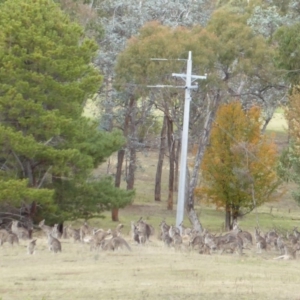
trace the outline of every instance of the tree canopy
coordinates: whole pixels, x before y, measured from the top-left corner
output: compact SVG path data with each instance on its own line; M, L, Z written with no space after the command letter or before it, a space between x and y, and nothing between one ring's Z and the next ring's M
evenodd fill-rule
M229 229L232 225L233 221L239 216L249 213L256 207L267 201L274 200L274 191L280 182L277 177L276 169L277 163L277 152L276 147L273 141L268 140L266 136L262 136L260 131L261 127L260 110L258 107L253 107L247 111L243 110L242 105L238 102L232 102L232 103L221 105L217 113L216 119L211 132L210 144L205 153L201 167L201 175L203 179L201 186L196 191L196 195L201 197L205 196L210 201L220 208L224 208L226 212L226 227Z
M15 0L3 2L0 7L0 121L1 167L0 201L5 202L37 201L45 211L58 214L57 208L63 208L70 214L75 212L84 217L89 216L91 211L101 211L95 202L92 209L89 205L89 197L97 198L99 202L107 201L107 197L95 188L95 184L90 184L91 171L122 145L123 140L120 134L99 131L97 125L82 116L83 105L87 99L96 93L102 83L102 77L92 63L98 48L94 41L84 37L82 28L67 17L54 2L44 0ZM81 192L79 202L74 197L60 197L67 184ZM115 189L111 184L111 190Z

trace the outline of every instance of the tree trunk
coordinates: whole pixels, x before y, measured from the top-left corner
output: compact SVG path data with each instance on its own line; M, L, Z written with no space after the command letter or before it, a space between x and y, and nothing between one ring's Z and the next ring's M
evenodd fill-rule
M115 187L120 187L122 174L122 167L124 159L125 154L125 150L123 149L122 149L118 151L117 158L117 163L115 179Z
M125 149L122 149L118 151L118 158L116 171L115 180L115 187L119 188L121 183L122 171L122 167L124 159L125 153ZM132 97L131 97L129 103L127 111L124 122L124 127L123 132L125 137L129 136L128 135L130 117L131 109L134 102L134 98ZM119 209L115 207L113 207L111 212L112 220L112 221L119 222L119 217L118 215Z
M269 117L265 119L264 122L263 126L261 130L261 133L264 134L268 125L272 118L273 117Z
M169 210L173 210L173 201L174 181L174 175L175 157L175 153L173 129L173 122L169 117L167 120L167 134L168 138L169 158L169 185L168 196L167 209Z
M163 164L165 152L165 147L166 141L165 143L166 135L167 122L167 118L168 117L164 116L163 123L161 131L160 140L160 144L158 160L156 173L155 182L155 201L161 201L161 181Z
M181 139L179 139L176 146L175 163L175 173L174 178L175 182L174 185L174 191L177 192L178 192L179 176L179 159L181 147Z
M201 136L200 135L198 150L195 159L194 168L193 166L192 176L189 185L189 192L187 202L187 207L188 215L189 219L193 226L195 230L201 233L203 230L203 228L196 213L194 209L194 191L198 183L199 171L203 156L208 143L211 129L215 114L218 107L218 104L220 100L219 92L207 107L205 123L204 122L203 132Z
M227 205L226 204L225 211L225 230L227 231L231 230L231 210L229 206Z
M130 148L129 151L130 151L129 158L129 163L127 179L127 190L132 190L134 187L135 176L136 164L136 149L133 144Z
M112 208L111 214L112 220L112 221L117 222L119 222L119 209L117 208Z
M122 149L118 151L117 158L117 163L115 179L115 187L119 188L121 183L122 171L122 167L124 159L125 154L125 150L123 149ZM118 208L112 208L111 214L112 220L112 221L117 222L119 222L118 212Z
M136 102L134 96L131 96L129 110L130 108L129 115L129 119L128 130L130 130L129 137L127 134L128 140L129 157L129 161L128 172L126 177L127 185L127 190L132 190L134 187L135 176L136 164L136 143L137 139L136 134Z

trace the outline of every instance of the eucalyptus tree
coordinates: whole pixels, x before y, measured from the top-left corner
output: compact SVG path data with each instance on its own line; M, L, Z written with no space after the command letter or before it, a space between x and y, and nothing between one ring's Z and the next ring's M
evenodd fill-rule
M209 18L213 7L213 2L207 0L169 1L157 1L149 0L139 1L135 0L125 1L113 1L106 0L102 1L94 1L94 7L101 12L101 16L100 21L105 33L100 43L100 51L97 60L97 64L104 74L105 79L103 87L100 91L100 100L102 112L102 116L100 126L108 130L114 127L118 127L124 129L124 135L127 135L127 141L122 149L118 152L118 162L115 183L118 187L121 180L121 173L125 152L129 154L130 169L127 177L127 187L130 188L134 175L131 171L135 170L136 166L134 145L141 147L144 145L136 142L136 132L132 132L128 134L129 129L134 131L137 126L131 126L127 121L131 119L132 111L144 118L134 117L139 126L143 126L143 122L149 117L154 118L150 115L144 114L151 111L152 102L144 98L142 107L140 103L129 101L132 94L132 89L124 87L122 94L113 88L115 63L118 54L125 49L126 42L131 36L135 35L144 24L149 21L157 20L163 24L174 27L182 25L185 26L191 26L197 23L205 24ZM118 220L117 210L114 210L113 219ZM123 105L127 103L134 106Z
M222 42L223 46L220 50L219 61L217 66L225 84L229 99L240 99L245 107L257 104L262 107L264 118L263 132L271 119L276 108L285 102L286 96L287 86L281 74L274 63L274 58L276 54L276 49L265 40L262 36L255 33L250 26L247 25L248 15L243 15L234 13L229 9L220 9L214 13L208 25L207 29L215 33Z
M213 111L214 105L210 105L220 99L219 94L219 90L222 85L221 79L215 71L216 56L219 45L217 39L213 34L198 26L191 29L180 27L174 29L162 25L156 22L152 22L143 27L138 35L130 40L126 49L119 55L116 71L117 76L116 79L117 86L122 87L126 82L136 87L136 95L138 95L138 91L145 92L140 86L155 84L158 82L167 85L178 85L182 86L183 83L175 81L171 76L171 72L184 73L186 65L186 58L189 50L193 50L193 57L194 67L201 73L208 73L209 77L208 81L204 83L199 83L200 90L193 95L193 102L194 106L190 125L192 129L196 127L199 129L194 131L196 136L197 132L197 143L205 148L206 141L211 123L211 111ZM174 158L174 152L172 146L174 142L174 135L172 129L175 125L179 130L182 126L182 110L184 99L183 89L168 88L160 90L161 96L160 98L156 92L154 100L157 108L163 111L167 125L167 130L170 166L168 198L168 208L172 210L173 204L174 176L173 166ZM167 53L170 60L164 61L153 61L149 59L152 57L165 57ZM195 216L194 212L193 201L189 201L189 216ZM193 199L193 190L195 186L197 171L193 177L191 191L191 196ZM199 166L198 161L201 161L202 152L197 156L196 169L198 170ZM193 218L192 224L195 224L197 218ZM206 128L203 124L209 124ZM210 98L214 100L209 101Z

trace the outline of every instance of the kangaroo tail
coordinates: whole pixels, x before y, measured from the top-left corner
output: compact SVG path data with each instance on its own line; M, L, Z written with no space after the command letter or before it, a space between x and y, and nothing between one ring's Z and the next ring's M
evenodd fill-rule
M124 244L129 251L133 251L132 250L128 243L124 240Z

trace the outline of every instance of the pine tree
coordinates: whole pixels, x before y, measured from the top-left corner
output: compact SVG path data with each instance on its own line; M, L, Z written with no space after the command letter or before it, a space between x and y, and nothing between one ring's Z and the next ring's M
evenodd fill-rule
M97 51L97 44L92 40L84 38L83 31L79 25L70 21L54 2L46 0L14 0L4 2L0 7L0 121L1 167L0 201L19 203L23 201L38 201L45 213L53 212L60 207L72 214L76 212L77 216L88 216L88 210L95 210L96 205L89 207L89 196L97 197L101 192L95 188L95 182L89 184L91 171L122 144L123 140L119 134L100 132L95 124L82 116L82 109L86 100L97 92L102 81L102 77L93 65L92 61ZM81 193L81 201L73 202L72 209L64 204L74 199L59 197L67 184ZM7 190L13 190L19 187L14 194L7 193ZM88 188L89 192L84 193Z

